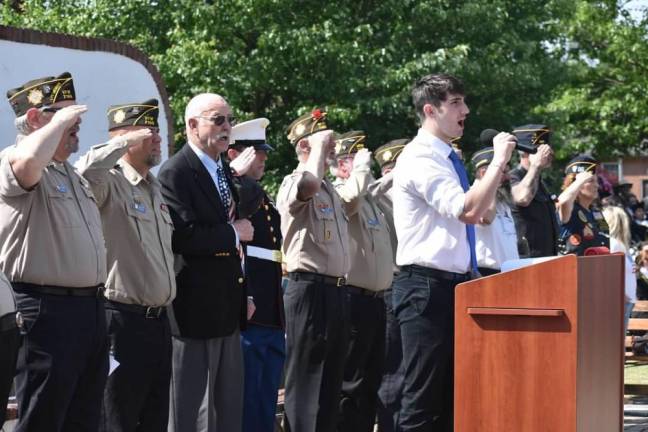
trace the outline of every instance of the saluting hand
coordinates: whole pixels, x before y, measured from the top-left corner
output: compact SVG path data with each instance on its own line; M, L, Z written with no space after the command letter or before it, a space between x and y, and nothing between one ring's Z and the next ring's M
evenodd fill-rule
M364 148L358 151L355 156L353 162L353 169L369 169L371 161L371 153L368 149Z
M575 182L581 185L594 180L594 176L591 172L587 171L583 171L583 172L578 173L575 178Z
M130 131L118 137L126 142L128 147L131 147L142 142L147 139L152 137L152 131L147 128Z
M256 155L256 150L252 147L248 147L242 152L234 159L230 163L230 167L235 171L237 175L241 176L246 174L250 169L255 159Z
M238 234L240 242L247 242L252 241L254 233L254 229L251 223L248 219L239 219L232 222L232 225Z
M327 130L318 132L308 137L308 142L312 151L316 148L321 148L323 154L327 154L335 148L335 142L333 132L332 130Z
M80 122L80 116L88 110L87 105L71 105L61 109L56 112L52 118L51 122L54 123L63 125L65 129L69 128Z

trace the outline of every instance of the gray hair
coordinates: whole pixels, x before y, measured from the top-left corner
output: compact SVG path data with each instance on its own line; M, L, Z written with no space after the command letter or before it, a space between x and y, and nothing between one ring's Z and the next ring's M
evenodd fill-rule
M18 132L23 135L29 135L33 130L27 120L27 116L26 114L16 118L14 121L14 124Z

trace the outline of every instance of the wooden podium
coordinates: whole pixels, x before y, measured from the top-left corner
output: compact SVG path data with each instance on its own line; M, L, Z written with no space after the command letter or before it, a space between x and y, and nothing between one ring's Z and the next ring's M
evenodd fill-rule
M607 255L587 257L569 255L538 264L461 284L456 287L455 313L455 432L614 432L623 430L623 370L624 352L623 329L624 291L624 255Z

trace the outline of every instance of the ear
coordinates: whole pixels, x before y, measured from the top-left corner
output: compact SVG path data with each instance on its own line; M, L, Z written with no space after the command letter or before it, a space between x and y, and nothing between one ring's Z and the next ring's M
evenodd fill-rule
M432 104L428 104L430 103L423 105L423 111L426 117L433 117L436 115L437 111L436 107Z
M236 150L231 148L227 150L227 155L230 161L235 159L235 158L239 156L240 153Z
M310 153L310 146L307 138L303 138L299 140L298 144L297 144L304 153Z
M26 114L27 122L33 130L41 126L41 122L40 117L41 113L39 109L32 107L27 110Z

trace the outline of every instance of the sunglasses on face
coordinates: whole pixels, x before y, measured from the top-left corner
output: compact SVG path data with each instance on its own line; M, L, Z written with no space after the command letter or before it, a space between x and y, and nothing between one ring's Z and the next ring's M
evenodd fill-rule
M55 113L58 111L62 109L62 107L57 107L45 106L47 107L42 107L41 110L43 112L51 113Z
M232 116L228 116L219 115L215 116L208 117L204 116L200 116L198 117L209 121L213 123L214 125L219 126L223 125L225 123L226 119L231 126L232 126L236 124L236 117Z

